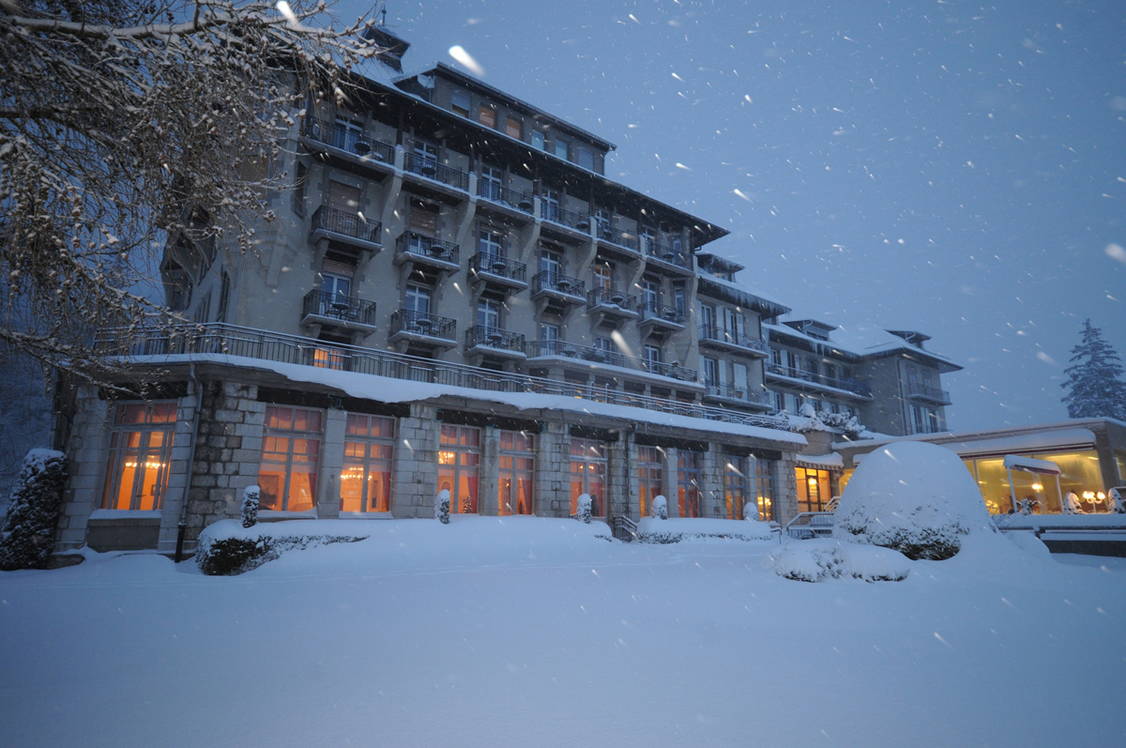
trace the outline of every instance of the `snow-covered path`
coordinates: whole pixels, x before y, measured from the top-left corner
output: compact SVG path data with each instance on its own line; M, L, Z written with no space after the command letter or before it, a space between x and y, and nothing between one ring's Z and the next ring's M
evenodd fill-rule
M769 569L770 544L701 542L662 546L609 543L570 521L479 520L442 527L433 522L382 523L370 540L296 552L238 578L208 578L154 556L99 557L65 570L0 574L0 745L212 745L533 746L1120 745L1126 743L1126 713L1119 707L1126 674L1126 568L1117 560L1064 564L1019 553L915 563L904 583L829 582L809 585L779 578Z

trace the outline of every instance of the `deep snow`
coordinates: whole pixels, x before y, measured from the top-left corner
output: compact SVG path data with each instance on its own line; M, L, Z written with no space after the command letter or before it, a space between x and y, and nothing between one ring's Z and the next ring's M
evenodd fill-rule
M780 579L771 568L777 542L682 542L668 546L608 542L603 525L551 519L455 517L447 527L430 520L361 522L368 540L297 551L239 577L203 577L193 566L150 555L95 555L76 568L0 573L0 745L212 745L545 746L1120 745L1126 742L1126 712L1116 706L1126 675L1126 565L1087 557L1047 558L1006 545L968 544L949 562L913 562L907 580L872 584L847 579L811 584Z

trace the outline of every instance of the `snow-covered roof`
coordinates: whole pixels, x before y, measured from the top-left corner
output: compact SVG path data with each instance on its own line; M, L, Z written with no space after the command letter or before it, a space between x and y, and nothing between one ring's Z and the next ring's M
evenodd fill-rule
M962 455L1000 454L1058 449L1091 448L1096 441L1092 429L1083 427L1109 422L1126 425L1113 419L1076 419L1051 424L975 432L947 433L861 440L849 442L834 442L833 449L868 449L899 441L928 441L938 443Z
M796 456L797 464L805 466L826 469L830 469L834 468L839 469L844 467L843 457L837 451L822 455L812 455L800 454Z
M851 356L868 358L900 352L925 357L939 364L942 369L947 372L962 370L962 366L945 356L909 342L893 332L877 327L859 326L855 327L841 326L833 330L828 341L814 336L808 335L783 323L763 326L772 333L797 339L838 351L846 357Z
M725 279L702 271L699 275L699 282L698 293L715 296L739 305L758 310L767 315L772 316L790 311L789 307L772 300L766 295L747 287L745 283ZM714 287L709 288L709 284Z

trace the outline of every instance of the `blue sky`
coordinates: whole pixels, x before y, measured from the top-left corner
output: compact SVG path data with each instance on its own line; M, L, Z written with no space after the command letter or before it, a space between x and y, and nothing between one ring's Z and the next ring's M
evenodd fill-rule
M449 47L461 44L485 69L486 80L618 144L607 165L607 175L724 226L733 233L708 248L743 263L745 283L806 315L861 332L866 328L918 329L933 336L928 346L965 364L966 370L945 378L955 403L948 411L951 428L972 429L1048 421L1066 417L1059 400L1063 367L1086 316L1126 355L1126 238L1123 221L1126 192L1126 15L1120 2L803 2L799 0L612 2L457 1L388 3L388 23L412 44L407 67L449 58ZM342 2L335 12L342 18L371 9L369 2Z

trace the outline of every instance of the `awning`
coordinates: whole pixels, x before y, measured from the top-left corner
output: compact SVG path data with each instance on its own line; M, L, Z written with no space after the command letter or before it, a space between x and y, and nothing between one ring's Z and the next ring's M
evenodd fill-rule
M1004 455L1004 467L1007 469L1013 469L1040 474L1060 475L1062 471L1056 463L1050 461L1031 458L1014 455Z

